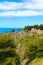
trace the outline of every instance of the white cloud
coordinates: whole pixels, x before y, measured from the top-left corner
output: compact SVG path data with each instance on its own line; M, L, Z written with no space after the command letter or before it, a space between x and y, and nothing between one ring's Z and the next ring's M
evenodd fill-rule
M25 8L26 9L32 9L43 10L43 0L31 0L31 2L19 2L21 3L13 2L0 2L0 9L5 10L16 10Z
M29 1L25 3L24 8L29 9L39 10L43 10L43 0L31 0L31 2L29 2Z
M22 8L20 7L24 4L22 3L11 2L0 2L0 10L17 10L18 8Z
M27 0L24 2L18 2L20 3L16 2L0 2L0 10L4 11L2 12L0 12L0 16L36 16L43 15L43 0L29 0L31 1ZM21 10L20 11L20 9L21 9ZM26 10L23 10L24 9ZM16 12L16 10L17 10L17 11Z
M20 16L24 17L29 16L36 16L43 15L43 11L41 12L34 11L28 10L24 10L26 11L12 11L2 12L1 11L0 16Z

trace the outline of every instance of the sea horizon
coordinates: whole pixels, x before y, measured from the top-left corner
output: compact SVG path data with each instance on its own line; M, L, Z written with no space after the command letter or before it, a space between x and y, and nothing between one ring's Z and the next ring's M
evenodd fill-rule
M0 33L10 32L10 31L14 30L16 32L20 30L23 30L25 28L0 28Z

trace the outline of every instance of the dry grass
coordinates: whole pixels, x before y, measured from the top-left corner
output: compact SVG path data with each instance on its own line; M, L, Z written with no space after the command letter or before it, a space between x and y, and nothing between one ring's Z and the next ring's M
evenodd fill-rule
M39 59L33 60L30 65L43 65L43 58L41 58Z

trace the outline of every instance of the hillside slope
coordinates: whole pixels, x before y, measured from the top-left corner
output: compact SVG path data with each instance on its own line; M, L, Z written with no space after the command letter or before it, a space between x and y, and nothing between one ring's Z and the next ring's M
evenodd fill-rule
M43 31L38 32L40 31L39 30L35 30L31 29L33 30L26 32L25 31L13 32L4 33L0 34L0 65L40 65L41 64L42 65L43 65L42 61L43 63ZM38 63L40 62L40 64ZM37 61L37 62L36 63L36 61Z

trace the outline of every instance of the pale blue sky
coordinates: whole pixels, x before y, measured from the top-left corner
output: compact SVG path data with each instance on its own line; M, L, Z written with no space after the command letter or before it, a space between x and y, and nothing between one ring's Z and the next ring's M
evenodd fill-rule
M16 28L23 28L24 26L38 24L43 24L43 5L42 7L43 3L43 0L30 0L32 1L28 0L27 1L25 0L0 0L0 28L7 28L5 27L9 28L13 28L11 27ZM39 5L40 3L40 7ZM37 4L37 5L36 6L36 4Z

